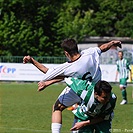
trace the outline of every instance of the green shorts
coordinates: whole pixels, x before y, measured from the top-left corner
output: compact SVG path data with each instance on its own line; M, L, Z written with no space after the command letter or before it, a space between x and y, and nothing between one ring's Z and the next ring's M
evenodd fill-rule
M78 133L111 133L111 121L109 120L105 120L105 121L92 125L83 127L83 128L78 131Z
M120 81L120 86L127 87L127 78L121 78Z

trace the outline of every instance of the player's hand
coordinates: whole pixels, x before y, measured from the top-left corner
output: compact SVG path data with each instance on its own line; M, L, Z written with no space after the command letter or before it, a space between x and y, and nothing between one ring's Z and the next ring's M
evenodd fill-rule
M31 56L27 55L29 56L24 56L23 61L24 65L25 64L29 62L32 62L32 60Z
M69 130L71 131L78 130L83 127L87 125L89 125L87 124L91 122L89 121L85 122L87 121L81 121L83 122L79 122L75 123L75 125Z
M41 81L39 82L38 83L38 91L41 91L43 90L48 86L44 83L46 82Z
M122 48L121 41L114 40L112 41L111 41L114 47L115 46L121 48Z

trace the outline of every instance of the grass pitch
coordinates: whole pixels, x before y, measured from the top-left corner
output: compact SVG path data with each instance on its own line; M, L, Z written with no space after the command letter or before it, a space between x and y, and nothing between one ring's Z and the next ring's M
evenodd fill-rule
M57 84L50 86L43 91L41 92L37 92L37 83L16 83L12 82L14 83L0 83L0 133L50 133L51 120L52 106L60 93L64 88L66 86L63 84ZM112 85L113 87L113 91L117 96L117 102L115 110L115 116L112 123L112 132L118 133L133 132L133 101L132 94L133 88L132 86L128 86L127 90L128 100L128 104L126 105L120 105L121 99L122 99L120 90L119 89L118 85ZM62 133L70 133L69 129L71 128L73 120L73 115L70 111L67 110L63 111L63 122Z

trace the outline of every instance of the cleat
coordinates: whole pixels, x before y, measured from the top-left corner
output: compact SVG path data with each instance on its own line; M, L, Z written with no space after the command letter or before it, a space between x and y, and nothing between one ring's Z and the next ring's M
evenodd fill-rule
M127 104L127 100L121 100L123 101L119 104L122 105Z

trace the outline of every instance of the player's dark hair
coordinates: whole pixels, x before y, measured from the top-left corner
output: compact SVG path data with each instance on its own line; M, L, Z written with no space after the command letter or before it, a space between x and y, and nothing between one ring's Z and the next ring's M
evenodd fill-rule
M95 86L94 91L97 92L98 95L100 96L103 90L105 93L111 93L112 88L110 84L106 81L102 80L101 80L97 82Z
M61 44L61 46L65 52L66 50L70 55L71 56L75 55L75 54L79 53L78 50L77 42L75 40L70 38L71 39L65 39Z
M118 51L118 53L122 53L123 56L123 51Z

